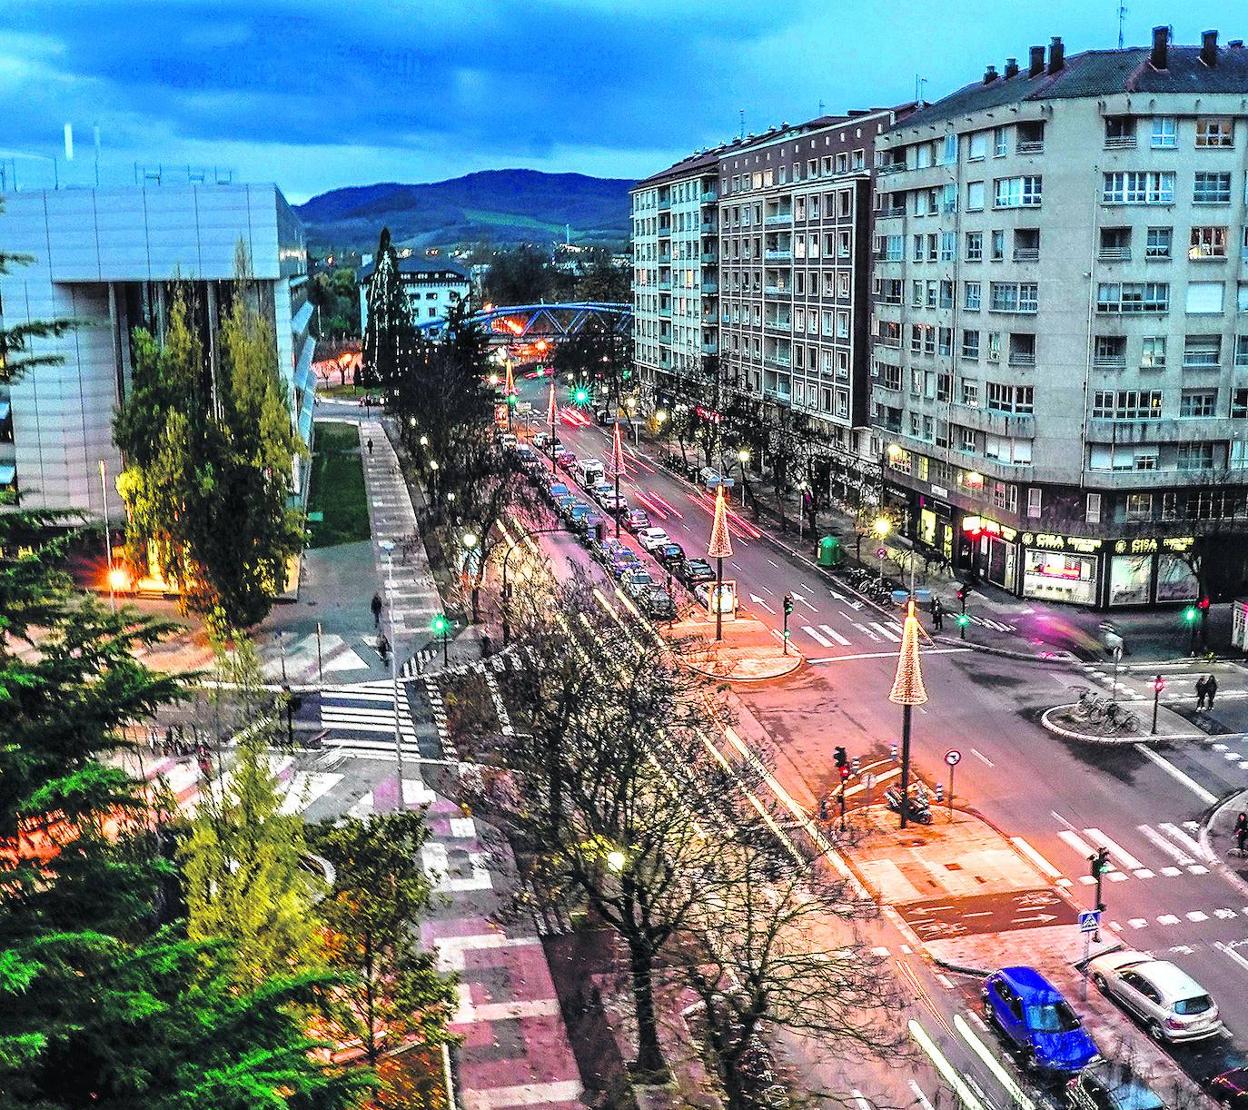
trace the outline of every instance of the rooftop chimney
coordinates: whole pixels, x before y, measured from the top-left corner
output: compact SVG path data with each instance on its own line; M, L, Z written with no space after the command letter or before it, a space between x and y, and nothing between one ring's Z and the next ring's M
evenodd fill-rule
M1210 30L1202 33L1201 61L1209 67L1214 67L1217 63L1217 39L1218 31Z
M1043 73L1045 66L1045 48L1042 45L1030 47L1029 77L1034 77Z
M1153 41L1150 62L1154 70L1167 70L1167 61L1169 30L1168 26L1155 26L1152 33Z
M1048 74L1054 74L1064 68L1064 46L1060 37L1052 37L1049 52Z
M1244 45L1244 40L1239 39L1228 40L1228 47L1234 49L1242 49Z
M983 84L990 84L997 79L998 75L995 66L991 65L988 65L983 78Z
M1003 76L1007 79L1014 77L1019 73L1019 67L1016 58L1007 58Z

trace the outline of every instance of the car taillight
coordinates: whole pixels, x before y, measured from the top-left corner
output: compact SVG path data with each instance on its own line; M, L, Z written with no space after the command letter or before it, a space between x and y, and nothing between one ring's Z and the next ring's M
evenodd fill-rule
M1165 1024L1167 1028L1176 1029L1180 1029L1184 1027L1185 1023L1181 1018L1175 1016L1171 1016L1166 1019Z

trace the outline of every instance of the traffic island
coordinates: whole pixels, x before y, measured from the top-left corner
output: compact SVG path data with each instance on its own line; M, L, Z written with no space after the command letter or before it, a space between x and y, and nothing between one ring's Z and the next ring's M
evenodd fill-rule
M1133 745L1156 739L1175 740L1206 739L1206 733L1186 733L1175 726L1169 710L1164 707L1156 733L1151 733L1144 711L1129 713L1135 720L1135 727L1129 730L1115 727L1107 722L1093 722L1079 713L1077 703L1053 707L1041 713L1040 722L1045 729L1065 739L1104 746ZM1183 719L1177 718L1181 725Z
M666 636L678 645L678 657L685 666L714 680L732 682L757 682L782 677L794 671L803 661L803 656L790 644L786 654L784 645L762 621L739 616L722 622L722 639L717 641L715 621L707 618L696 617L675 621L667 629Z

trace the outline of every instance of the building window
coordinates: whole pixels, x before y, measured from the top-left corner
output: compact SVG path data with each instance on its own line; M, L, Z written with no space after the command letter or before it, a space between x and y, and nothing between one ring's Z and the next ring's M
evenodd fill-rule
M994 179L994 208L1005 208L1032 207L1040 206L1042 197L1042 177L1038 174Z
M965 236L965 257L967 262L978 262L983 260L983 232L967 232Z
M1234 357L1234 365L1239 368L1248 367L1248 335L1236 336L1235 342Z
M1085 522L1091 524L1099 524L1101 517L1101 495L1098 493L1088 493L1086 501Z
M1186 290L1185 311L1189 314L1220 314L1223 310L1224 282L1189 282Z
M1231 198L1231 172L1196 171L1195 175L1193 197L1193 204L1228 204Z
M1126 363L1126 336L1096 336L1094 340L1093 363L1094 368L1112 370L1125 369Z
M993 230L990 234L990 253L991 261L995 262L1004 260L1005 254L1005 232L1002 230Z
M1184 338L1183 367L1187 369L1217 369L1220 363L1221 336L1216 334L1209 335L1189 335Z
M1207 117L1196 119L1196 137L1195 144L1196 148L1228 148L1233 146L1233 120L1228 117Z
M1180 417L1188 418L1211 417L1215 414L1217 401L1217 390L1183 390L1181 394Z
M1191 230L1188 256L1190 260L1196 261L1208 259L1225 259L1227 255L1228 227L1223 226L1193 226Z
M956 250L956 233L952 232L940 232L939 261L946 262L951 262L955 260Z
M1149 227L1146 233L1146 259L1170 259L1172 255L1173 232L1171 227Z
M992 282L990 286L990 311L1032 313L1038 311L1038 287L1036 283Z
M1130 419L1139 420L1160 418L1162 407L1162 392L1158 390L1121 390L1117 391L1095 391L1093 399L1093 418Z
M985 183L981 181L967 182L966 193L966 208L968 212L984 210L985 202Z
M1153 514L1151 493L1133 493L1126 496L1125 506L1126 518L1128 522L1139 522L1151 520Z
M979 391L977 382L963 380L961 383L961 402L964 406L971 407L978 407L978 403ZM1244 392L1248 395L1248 389Z
M964 306L967 311L978 311L981 307L981 282L968 281L964 283Z
M987 385L987 410L1005 413L1028 414L1034 412L1034 386L1016 386L990 381Z
M1102 202L1106 204L1174 204L1175 174L1169 171L1126 171L1104 173Z
M1167 341L1165 337L1143 337L1139 369L1146 370L1163 369L1166 364L1166 345Z
M1150 145L1152 149L1173 149L1177 147L1177 119L1173 117L1154 117L1151 122L1151 132Z
M993 137L994 144L993 149L994 157L1004 157L1008 152L1008 129L1004 127L994 128Z
M1135 282L1131 283L1099 283L1097 290L1097 313L1116 314L1163 313L1169 310L1169 283Z
M1027 493L1027 504L1026 515L1028 519L1040 519L1042 516L1042 489L1035 487L1029 487Z
M1177 469L1184 471L1197 471L1214 469L1214 448L1212 443L1198 443L1196 444L1179 444L1177 452Z
M978 359L980 352L980 332L977 330L963 330L962 334L961 357L972 359Z
M1230 416L1237 419L1248 418L1248 388L1238 388L1233 391Z
M1105 140L1104 144L1106 148L1129 148L1136 146L1136 121L1134 117L1126 116L1110 116L1105 118Z
M960 428L960 450L973 454L976 450L976 434L974 430L965 428Z

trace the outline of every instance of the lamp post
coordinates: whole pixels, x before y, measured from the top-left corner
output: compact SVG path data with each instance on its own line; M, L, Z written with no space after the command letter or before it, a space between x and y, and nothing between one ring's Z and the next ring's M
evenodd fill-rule
M503 558L502 571L502 624L503 644L504 648L509 644L510 638L509 608L510 598L510 586L508 580L508 564L512 553L520 547L523 540L537 535L561 532L570 532L570 529L562 525L528 530L520 535L518 539L509 546Z
M740 464L742 476L741 505L744 509L746 498L747 473L746 468L751 456L749 449L743 447L737 451L737 458Z
M1159 674L1155 677L1153 685L1154 695L1153 713L1152 714L1151 735L1156 735L1158 719L1160 693L1165 689L1165 678Z
M716 559L716 585L713 599L716 621L716 641L722 641L723 569L723 559L732 555L731 539L727 519L727 508L723 487L721 483L717 488L713 522L707 555Z
M469 529L461 536L460 541L465 551L465 568L468 573L472 573L468 566L471 555L478 545L479 537ZM472 575L471 603L472 609L472 620L475 625L479 619L479 589L477 584L478 580L477 575Z
M879 580L881 588L883 584L884 556L883 542L891 532L892 526L888 518L880 516L876 518L872 526L873 533L877 538L879 545L877 553L879 560Z
M921 672L919 645L920 629L913 599L908 602L894 683L888 697L890 701L903 707L900 788L901 793L900 828L906 829L908 822L911 722L913 706L925 704L928 699Z
M115 579L111 541L111 534L108 517L107 502L107 473L105 460L101 459L99 463L99 468L102 496L102 517L106 549L107 575L111 610L116 613L115 584Z
M799 510L798 514L799 518L799 546L803 539L803 535L805 511L805 496L809 487L804 479L798 483L799 503Z

